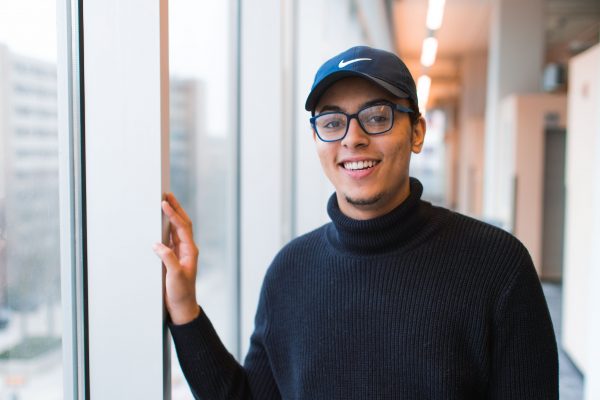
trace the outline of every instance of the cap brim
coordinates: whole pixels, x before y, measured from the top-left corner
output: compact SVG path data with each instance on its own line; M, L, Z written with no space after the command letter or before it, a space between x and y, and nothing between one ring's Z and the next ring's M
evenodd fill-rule
M354 76L366 79L374 83L387 91L394 96L401 98L410 98L409 94L383 80L358 71L346 70L334 72L324 78L312 89L307 98L305 105L305 110L310 111L314 110L320 98L327 89L334 83L341 79Z

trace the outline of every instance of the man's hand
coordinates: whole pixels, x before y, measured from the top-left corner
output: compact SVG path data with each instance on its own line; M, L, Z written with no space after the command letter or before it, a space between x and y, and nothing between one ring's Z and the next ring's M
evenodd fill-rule
M169 219L171 224L170 235L170 243L168 247L158 242L152 247L156 253L162 260L166 268L165 291L165 302L173 324L184 324L193 320L199 315L200 311L196 298L195 289L198 255L198 249L193 239L192 223L188 215L178 202L173 194L169 192L162 204L162 209Z

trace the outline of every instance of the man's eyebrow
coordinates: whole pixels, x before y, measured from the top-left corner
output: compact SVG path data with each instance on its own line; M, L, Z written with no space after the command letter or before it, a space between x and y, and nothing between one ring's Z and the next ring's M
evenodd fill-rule
M331 111L343 111L339 106L331 105L326 105L320 109L319 113L321 113Z
M384 98L380 98L378 99L374 99L362 104L360 107L360 109L371 106L375 105L384 104L388 104L393 102L388 99Z
M379 98L377 99L371 100L364 103L360 105L359 109L363 109L363 108L367 107L384 103L390 103L392 102L388 99L384 98ZM320 109L319 113L334 111L334 112L339 111L344 111L342 108L336 105L325 105Z

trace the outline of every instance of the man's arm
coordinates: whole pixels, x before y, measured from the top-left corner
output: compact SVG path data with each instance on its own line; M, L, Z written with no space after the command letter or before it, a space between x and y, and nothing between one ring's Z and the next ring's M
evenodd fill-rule
M525 254L523 261L510 286L500 299L494 324L494 335L492 339L492 367L488 398L507 400L513 399L548 400L558 399L558 358L556 341L548 309L538 277L529 254Z
M171 193L162 204L162 209L168 217L171 224L169 247L161 243L154 244L154 249L165 265L165 304L171 320L170 328L172 333L181 367L196 398L213 400L272 399L280 398L271 370L266 352L265 341L268 326L265 295L261 292L261 299L257 313L255 330L245 368L238 364L222 343L208 318L196 302L195 286L198 256L198 250L193 240L192 221Z
M196 399L251 399L247 385L245 372L223 345L206 314L202 312L197 318L183 325L169 325L172 334L181 368Z
M243 368L226 349L219 338L206 314L202 312L196 319L184 325L170 325L180 365L196 399L223 399L232 400L253 399L257 400L270 399L276 400L281 398L271 370L264 342L266 331L266 317L263 305L259 305L259 309L257 313L255 330L252 336L251 346Z

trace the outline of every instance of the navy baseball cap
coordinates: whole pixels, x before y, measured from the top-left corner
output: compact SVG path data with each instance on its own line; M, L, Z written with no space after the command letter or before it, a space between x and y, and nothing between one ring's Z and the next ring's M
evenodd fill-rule
M409 99L414 102L415 106L418 106L418 101L415 82L404 62L396 55L390 52L365 46L355 46L337 55L324 63L317 72L312 87L305 104L305 109L312 112L323 94L331 85L342 78L355 76L364 78L378 85L396 97Z

